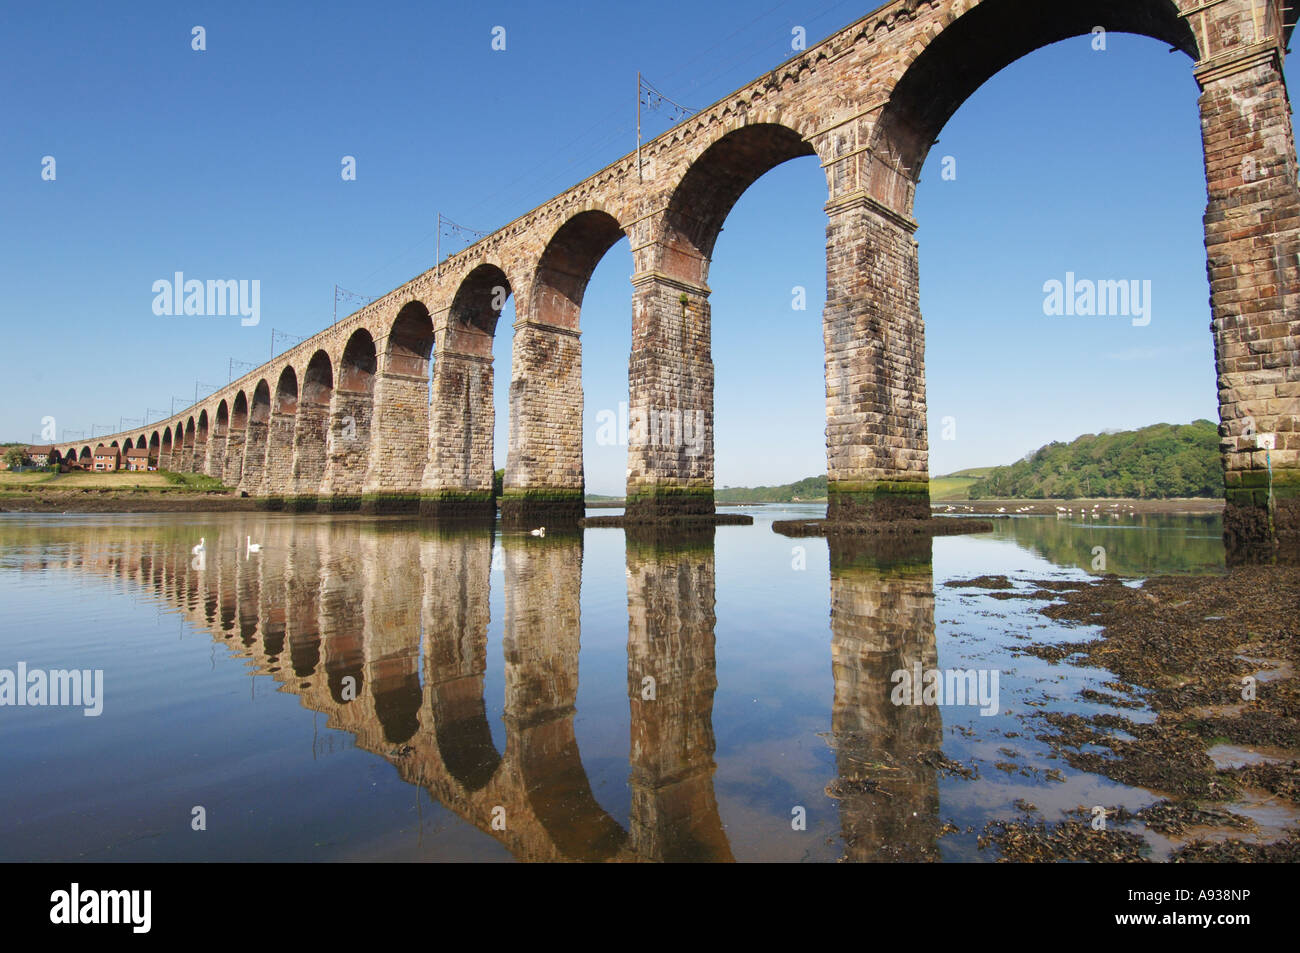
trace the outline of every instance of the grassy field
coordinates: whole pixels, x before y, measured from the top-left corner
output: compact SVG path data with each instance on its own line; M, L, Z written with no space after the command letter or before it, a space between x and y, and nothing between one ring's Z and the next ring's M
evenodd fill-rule
M200 474L180 474L165 472L129 472L121 471L113 473L75 472L60 474L41 472L12 473L0 470L0 491L24 489L37 490L114 489L129 490L142 489L157 490L166 489L206 491L223 489L219 480Z
M938 501L964 500L969 498L969 490L972 485L991 471L992 467L966 469L942 476L932 478L930 484L931 500Z

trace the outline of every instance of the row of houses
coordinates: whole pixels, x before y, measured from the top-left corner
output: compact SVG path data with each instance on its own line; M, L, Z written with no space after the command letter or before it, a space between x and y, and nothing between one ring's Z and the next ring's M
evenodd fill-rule
M61 470L80 470L100 472L131 471L135 472L157 470L157 453L146 447L132 448L124 452L117 446L105 446L101 444L88 456L78 459L71 452L64 459L55 446L29 446L24 449L25 458L34 466L45 466L58 465Z

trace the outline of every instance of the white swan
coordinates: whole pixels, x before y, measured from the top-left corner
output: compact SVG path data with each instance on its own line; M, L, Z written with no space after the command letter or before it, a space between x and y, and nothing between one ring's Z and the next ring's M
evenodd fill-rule
M261 550L261 544L251 544L251 536L246 536L246 555L249 553L259 553Z
M205 538L201 538L199 543L192 548L192 555L202 555L205 551Z
M531 530L529 535L536 537L545 537L545 526L539 528Z

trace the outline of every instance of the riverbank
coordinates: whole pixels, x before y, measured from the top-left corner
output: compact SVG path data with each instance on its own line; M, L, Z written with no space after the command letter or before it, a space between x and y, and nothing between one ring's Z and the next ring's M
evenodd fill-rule
M229 493L196 491L184 489L158 489L122 490L99 488L83 488L63 490L41 490L24 493L9 491L0 493L0 512L21 513L159 513L180 512L211 513L253 511L258 509L257 500Z
M987 589L998 597L1051 600L1040 612L1058 623L1101 628L1099 636L1074 642L1027 645L1023 652L1055 664L1100 668L1115 674L1102 691L1084 689L1079 698L1103 709L1091 715L1044 711L1020 716L1026 732L1046 744L1071 767L1152 792L1154 802L1135 811L1116 804L1079 805L1073 819L1051 823L1027 810L1024 820L992 822L980 836L981 847L997 849L1003 859L1019 861L1143 861L1155 853L1174 861L1297 861L1300 857L1300 626L1295 610L1300 603L1300 572L1281 566L1238 567L1221 576L1157 576L1134 588L1113 575L1094 582L1031 581L1036 590L1014 589L1003 576L948 583Z
M1225 500L1215 498L1139 499L1095 498L1091 499L1060 500L1056 499L1040 500L1011 499L997 500L964 500L931 502L932 512L941 513L1012 516L1017 515L1057 515L1081 517L1140 514L1215 515L1222 513Z

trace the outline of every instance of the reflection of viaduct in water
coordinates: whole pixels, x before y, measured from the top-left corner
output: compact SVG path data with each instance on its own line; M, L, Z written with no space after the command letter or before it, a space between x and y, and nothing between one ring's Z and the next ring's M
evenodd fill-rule
M939 800L936 771L926 756L942 747L942 719L934 706L895 706L891 701L893 673L919 664L924 671L937 668L934 610L935 604L929 539L897 548L887 555L867 548L860 539L830 539L832 655L835 687L832 726L839 778L833 787L841 800L841 827L848 859L859 861L886 860L918 861L938 859L937 835Z
M354 734L357 746L392 762L401 777L526 860L732 860L714 792L715 577L712 529L694 541L628 540L628 691L631 712L630 821L627 831L594 799L573 732L578 680L582 543L578 537L544 539L347 520L283 520L249 516L210 529L201 570L190 552L194 529L69 528L73 544L58 542L41 563L105 574L154 593L313 710L328 715L328 726ZM832 651L835 697L832 723L840 778L834 783L849 860L933 859L938 800L935 776L915 755L940 748L941 722L935 710L890 705L890 673L915 661L934 667L934 601L928 549L886 562L831 540ZM494 543L500 546L505 585L505 751L494 744L484 694ZM243 550L248 533L263 545L251 558ZM505 808L505 830L493 829L493 809Z
M107 570L179 606L186 620L205 629L311 709L328 715L328 726L355 734L356 745L393 763L403 780L426 788L434 799L526 860L731 860L712 789L714 659L712 546L682 554L638 547L628 557L631 616L628 683L637 690L632 703L632 812L630 833L598 804L581 761L574 729L578 680L582 545L579 537L499 536L505 580L505 751L494 745L484 694L494 537L488 530L451 532L395 524L249 519L208 537L201 571L186 538L123 540L119 529L103 552L85 548L70 564L90 571ZM657 678L657 701L641 700L642 674ZM262 553L247 558L243 541L250 532L262 545ZM493 828L494 808L505 808L505 830Z

